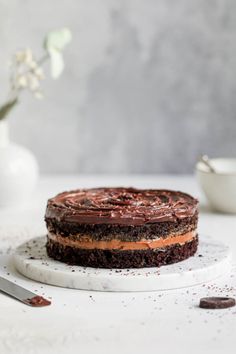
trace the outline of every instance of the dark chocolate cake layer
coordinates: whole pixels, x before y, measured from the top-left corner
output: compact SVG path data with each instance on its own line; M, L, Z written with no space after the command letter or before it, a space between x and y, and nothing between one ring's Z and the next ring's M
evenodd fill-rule
M46 218L47 229L51 232L72 239L79 239L85 237L83 236L92 235L93 240L111 240L115 238L124 241L137 241L141 239L155 239L159 237L167 237L171 234L175 234L184 233L195 230L197 228L198 216L198 212L196 212L192 217L188 217L174 221L169 221L135 226L129 225L97 224L79 224L59 221L55 219Z
M156 250L130 250L126 251L112 250L106 250L96 249L90 250L80 249L62 245L49 239L46 246L48 255L55 259L72 265L76 265L100 268L135 268L154 267L158 267L182 261L194 255L197 250L198 242L198 238L196 235L193 240L182 245L177 244Z

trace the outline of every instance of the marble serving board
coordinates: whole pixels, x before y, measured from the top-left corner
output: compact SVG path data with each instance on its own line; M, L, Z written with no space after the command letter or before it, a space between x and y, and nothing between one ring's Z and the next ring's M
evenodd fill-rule
M200 241L197 253L192 257L184 261L178 263L157 268L127 269L102 269L67 265L67 264L56 261L47 256L45 247L46 237L38 237L26 242L17 248L13 258L16 269L22 274L31 279L44 283L62 287L77 289L103 291L149 291L173 289L192 286L210 281L220 276L229 272L231 268L231 252L227 246L208 237L199 235Z

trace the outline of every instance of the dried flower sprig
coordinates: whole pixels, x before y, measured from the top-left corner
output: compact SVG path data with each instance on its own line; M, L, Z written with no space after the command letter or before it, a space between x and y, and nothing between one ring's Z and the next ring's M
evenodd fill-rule
M0 108L0 120L5 118L13 108L19 102L19 98L22 91L27 90L32 93L34 97L40 99L44 97L40 85L42 80L44 80L45 76L42 66L49 59L51 63L51 75L53 79L57 79L60 76L64 69L63 50L67 44L71 41L71 32L66 28L56 31L49 32L44 39L43 46L45 53L38 61L34 56L31 49L27 48L16 52L13 57L10 66L10 89L7 100Z

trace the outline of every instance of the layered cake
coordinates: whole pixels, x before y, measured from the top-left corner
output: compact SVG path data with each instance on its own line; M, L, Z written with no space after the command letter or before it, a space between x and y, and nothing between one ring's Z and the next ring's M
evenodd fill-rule
M82 266L105 268L129 268L156 267L181 261L191 256L196 252L198 243L197 229L198 215L198 201L191 196L181 192L166 190L145 190L130 188L97 188L95 189L81 189L62 193L48 200L45 218L48 231L46 248L49 256L59 261Z

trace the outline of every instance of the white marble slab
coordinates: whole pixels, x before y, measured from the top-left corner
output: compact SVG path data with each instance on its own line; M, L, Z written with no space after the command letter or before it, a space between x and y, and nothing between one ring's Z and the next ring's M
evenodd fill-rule
M31 279L44 283L68 288L88 290L105 291L148 291L174 289L191 286L210 281L220 276L229 272L231 267L231 255L228 247L222 243L200 235L200 242L198 250L195 256L181 262L174 264L157 268L127 269L101 269L68 265L51 259L47 256L45 247L46 237L37 237L25 243L18 247L13 257L15 266L20 273Z

